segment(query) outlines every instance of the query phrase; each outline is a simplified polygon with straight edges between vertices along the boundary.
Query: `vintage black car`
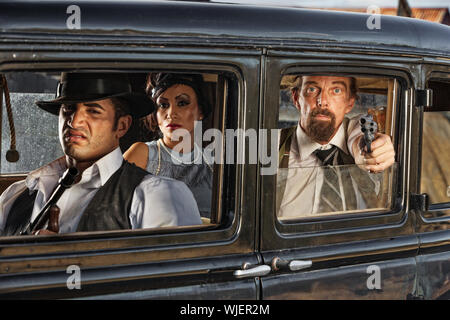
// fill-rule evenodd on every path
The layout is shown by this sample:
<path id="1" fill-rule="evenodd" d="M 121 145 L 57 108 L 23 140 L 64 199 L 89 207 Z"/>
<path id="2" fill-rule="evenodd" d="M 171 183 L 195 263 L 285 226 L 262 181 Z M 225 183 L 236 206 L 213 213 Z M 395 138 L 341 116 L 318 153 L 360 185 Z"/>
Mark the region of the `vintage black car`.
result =
<path id="1" fill-rule="evenodd" d="M 263 153 L 245 139 L 233 136 L 235 152 L 244 154 L 246 161 L 215 163 L 211 218 L 200 225 L 186 227 L 61 234 L 54 236 L 17 236 L 0 238 L 0 298 L 7 299 L 77 298 L 115 299 L 450 299 L 450 30 L 448 26 L 407 18 L 286 8 L 182 2 L 49 2 L 3 1 L 0 5 L 0 73 L 6 80 L 8 97 L 3 98 L 2 110 L 0 179 L 1 193 L 13 182 L 26 178 L 28 172 L 62 155 L 57 136 L 57 118 L 42 111 L 33 104 L 36 100 L 53 98 L 61 72 L 125 72 L 135 79 L 136 90 L 143 90 L 146 73 L 157 71 L 199 73 L 207 81 L 213 107 L 209 126 L 223 132 L 246 132 L 279 129 L 298 122 L 298 117 L 287 95 L 290 81 L 297 75 L 329 74 L 356 77 L 360 98 L 354 114 L 370 112 L 377 116 L 378 128 L 392 137 L 396 153 L 396 164 L 381 174 L 380 197 L 375 205 L 355 210 L 303 217 L 300 209 L 298 218 L 279 219 L 277 213 L 277 183 L 286 177 L 282 168 L 269 175 L 262 172 L 277 165 L 263 160 L 263 155 L 278 155 L 278 150 L 269 144 Z M 21 158 L 16 162 L 8 162 L 4 157 L 11 147 L 10 137 Z M 6 108 L 7 101 L 11 106 L 15 132 L 11 136 Z M 122 145 L 124 150 L 139 137 L 135 131 Z M 257 162 L 247 160 L 257 155 Z"/>

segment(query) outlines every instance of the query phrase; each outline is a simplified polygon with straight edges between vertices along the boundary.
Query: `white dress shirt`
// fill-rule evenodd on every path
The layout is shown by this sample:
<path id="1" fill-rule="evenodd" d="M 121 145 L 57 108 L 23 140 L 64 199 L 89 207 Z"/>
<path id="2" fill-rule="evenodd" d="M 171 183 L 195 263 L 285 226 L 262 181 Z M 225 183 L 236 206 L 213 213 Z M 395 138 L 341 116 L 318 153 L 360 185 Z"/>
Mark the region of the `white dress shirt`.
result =
<path id="1" fill-rule="evenodd" d="M 281 184 L 285 183 L 285 190 L 277 216 L 281 219 L 289 219 L 301 217 L 316 216 L 318 213 L 320 202 L 320 192 L 322 187 L 324 175 L 320 160 L 315 156 L 314 151 L 318 149 L 326 150 L 330 148 L 334 145 L 346 153 L 352 155 L 352 144 L 361 134 L 357 119 L 352 119 L 345 129 L 343 123 L 328 144 L 322 145 L 311 139 L 303 130 L 299 124 L 291 141 L 288 165 L 288 169 L 284 168 L 278 168 L 278 179 L 277 184 Z M 347 132 L 348 140 L 346 141 L 346 128 Z"/>
<path id="2" fill-rule="evenodd" d="M 132 228 L 153 228 L 157 227 L 191 225 L 201 224 L 201 220 L 196 203 L 191 192 L 184 183 L 172 179 L 148 174 L 136 188 L 133 195 L 131 207 L 129 215 Z M 83 212 L 96 193 L 121 166 L 123 161 L 123 157 L 120 148 L 116 149 L 99 160 L 83 172 L 81 180 L 63 193 L 57 204 L 60 209 L 59 224 L 61 233 L 75 232 Z M 28 174 L 26 179 L 15 183 L 8 187 L 0 197 L 0 232 L 4 229 L 7 217 L 12 205 L 19 195 L 27 188 L 31 191 L 38 190 L 32 213 L 31 220 L 33 221 L 48 200 L 58 181 L 67 168 L 64 156 L 63 157 Z"/>

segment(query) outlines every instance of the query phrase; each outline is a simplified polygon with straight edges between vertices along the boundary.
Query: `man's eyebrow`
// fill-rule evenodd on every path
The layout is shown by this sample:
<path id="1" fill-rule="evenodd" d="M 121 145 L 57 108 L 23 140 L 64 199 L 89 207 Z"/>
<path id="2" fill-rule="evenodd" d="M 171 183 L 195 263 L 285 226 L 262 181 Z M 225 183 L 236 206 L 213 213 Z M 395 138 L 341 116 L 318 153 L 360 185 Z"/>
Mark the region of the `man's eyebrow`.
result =
<path id="1" fill-rule="evenodd" d="M 346 82 L 342 81 L 333 81 L 332 84 L 340 84 L 343 85 L 347 90 L 347 86 Z"/>
<path id="2" fill-rule="evenodd" d="M 310 84 L 315 85 L 319 84 L 315 81 L 306 81 L 305 83 L 304 81 L 304 85 L 312 85 Z"/>
<path id="3" fill-rule="evenodd" d="M 90 103 L 83 103 L 84 106 L 91 107 L 95 107 L 103 109 L 101 110 L 106 110 L 99 104 L 94 102 Z"/>

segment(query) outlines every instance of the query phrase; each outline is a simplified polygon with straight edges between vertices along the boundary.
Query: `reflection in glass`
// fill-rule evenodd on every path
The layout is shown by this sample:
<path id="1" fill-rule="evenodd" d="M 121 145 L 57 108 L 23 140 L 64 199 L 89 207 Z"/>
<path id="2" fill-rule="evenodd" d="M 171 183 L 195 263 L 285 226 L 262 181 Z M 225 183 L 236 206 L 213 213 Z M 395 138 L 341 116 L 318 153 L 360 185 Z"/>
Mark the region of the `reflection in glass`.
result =
<path id="1" fill-rule="evenodd" d="M 59 74 L 26 72 L 15 72 L 6 74 L 15 129 L 16 147 L 20 157 L 17 162 L 8 162 L 5 157 L 6 153 L 10 147 L 10 133 L 8 119 L 4 105 L 2 106 L 1 129 L 0 172 L 3 174 L 25 173 L 35 169 L 63 155 L 59 142 L 58 135 L 58 117 L 42 111 L 36 106 L 35 102 L 39 100 L 49 100 L 55 97 L 55 89 L 58 82 Z"/>
<path id="2" fill-rule="evenodd" d="M 437 203 L 450 202 L 450 138 L 450 110 L 443 112 L 428 112 L 424 113 L 423 131 L 422 158 L 421 193 L 427 193 L 430 198 L 430 203 Z"/>
<path id="3" fill-rule="evenodd" d="M 372 211 L 388 210 L 393 207 L 393 199 L 397 169 L 399 165 L 395 164 L 382 173 L 374 174 L 361 169 L 356 165 L 351 165 L 316 167 L 286 168 L 278 168 L 277 181 L 277 217 L 282 220 L 330 215 L 371 210 Z"/>
<path id="4" fill-rule="evenodd" d="M 450 111 L 444 111 L 440 112 L 425 112 L 423 122 L 422 158 L 421 177 L 421 185 L 420 192 L 428 194 L 429 198 L 429 203 L 432 205 L 429 211 L 423 215 L 427 218 L 437 218 L 445 216 L 450 216 L 450 212 L 448 203 L 450 203 L 450 144 Z"/>

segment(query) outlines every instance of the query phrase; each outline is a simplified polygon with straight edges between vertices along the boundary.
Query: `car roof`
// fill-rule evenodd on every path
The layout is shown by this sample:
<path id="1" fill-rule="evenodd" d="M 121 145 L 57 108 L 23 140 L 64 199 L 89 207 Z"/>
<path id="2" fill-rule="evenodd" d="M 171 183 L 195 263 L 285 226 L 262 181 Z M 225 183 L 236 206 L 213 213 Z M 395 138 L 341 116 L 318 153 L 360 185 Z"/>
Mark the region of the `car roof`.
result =
<path id="1" fill-rule="evenodd" d="M 3 1 L 0 5 L 0 28 L 3 40 L 51 35 L 56 39 L 69 38 L 76 39 L 82 36 L 86 39 L 97 39 L 124 38 L 141 42 L 168 43 L 179 43 L 191 45 L 217 45 L 239 47 L 266 47 L 270 49 L 309 47 L 331 48 L 336 47 L 356 48 L 366 50 L 398 51 L 403 53 L 431 55 L 450 57 L 450 26 L 410 18 L 380 15 L 380 28 L 371 30 L 366 26 L 371 16 L 367 14 L 307 9 L 211 3 L 135 1 L 80 1 L 74 2 L 80 7 L 81 29 L 68 30 L 66 22 L 70 14 L 66 12 L 68 6 L 74 3 L 65 1 Z"/>

